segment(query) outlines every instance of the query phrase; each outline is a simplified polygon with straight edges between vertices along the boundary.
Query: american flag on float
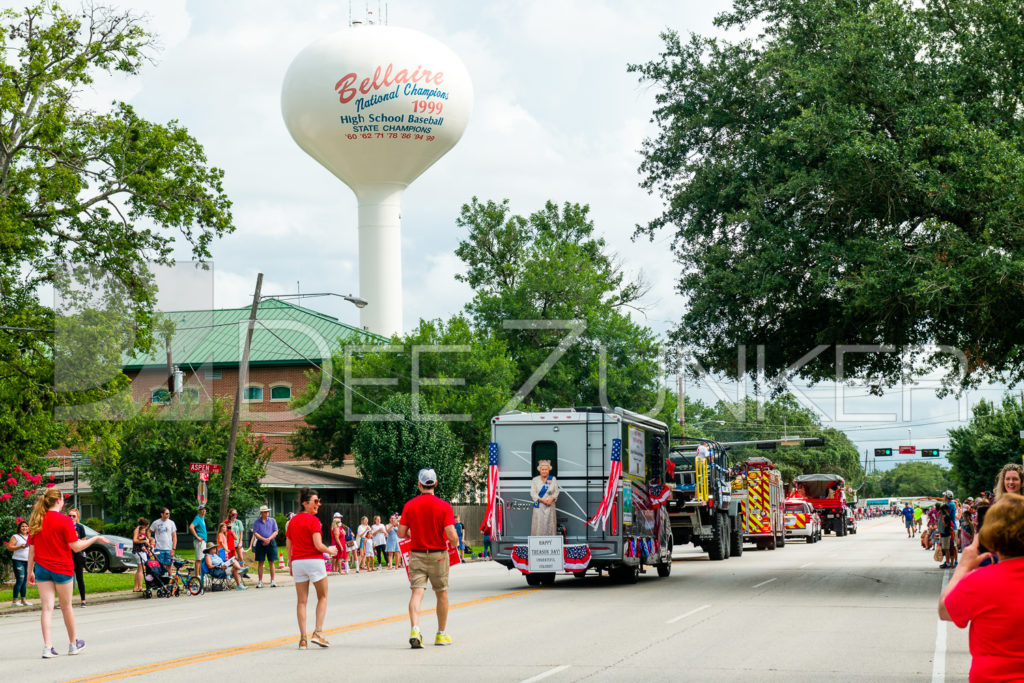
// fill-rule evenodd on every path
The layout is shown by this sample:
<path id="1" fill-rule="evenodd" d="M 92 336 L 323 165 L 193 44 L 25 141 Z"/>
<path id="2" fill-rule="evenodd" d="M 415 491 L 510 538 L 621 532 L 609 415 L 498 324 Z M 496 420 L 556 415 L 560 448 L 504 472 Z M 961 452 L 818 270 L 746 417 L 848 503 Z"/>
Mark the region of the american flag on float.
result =
<path id="1" fill-rule="evenodd" d="M 588 544 L 580 544 L 576 545 L 567 545 L 563 547 L 564 561 L 564 567 L 565 571 L 573 572 L 585 570 L 588 566 L 591 559 L 591 553 Z"/>
<path id="2" fill-rule="evenodd" d="M 513 566 L 524 573 L 529 573 L 528 545 L 515 545 L 513 549 L 512 558 Z"/>
<path id="3" fill-rule="evenodd" d="M 666 504 L 672 498 L 672 492 L 670 488 L 662 484 L 652 484 L 650 488 L 650 504 L 652 509 Z"/>
<path id="4" fill-rule="evenodd" d="M 600 525 L 602 531 L 606 530 L 607 521 L 610 516 L 622 471 L 621 459 L 622 445 L 621 439 L 612 439 L 611 464 L 606 489 L 603 497 L 594 516 L 587 522 L 596 531 Z"/>
<path id="5" fill-rule="evenodd" d="M 487 487 L 487 505 L 485 513 L 486 524 L 490 527 L 492 538 L 495 539 L 499 537 L 501 532 L 500 524 L 501 520 L 501 513 L 499 499 L 498 443 L 490 442 L 489 447 L 488 482 Z"/>

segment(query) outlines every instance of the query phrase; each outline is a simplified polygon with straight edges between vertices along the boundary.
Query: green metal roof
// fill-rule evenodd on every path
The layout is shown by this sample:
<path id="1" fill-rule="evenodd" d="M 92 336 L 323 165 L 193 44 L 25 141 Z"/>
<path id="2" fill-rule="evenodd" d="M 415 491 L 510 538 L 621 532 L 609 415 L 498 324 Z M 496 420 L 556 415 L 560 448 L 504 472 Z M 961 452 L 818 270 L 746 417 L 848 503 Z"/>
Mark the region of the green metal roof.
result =
<path id="1" fill-rule="evenodd" d="M 250 366 L 308 364 L 308 360 L 319 362 L 341 346 L 339 339 L 357 343 L 380 343 L 388 341 L 380 336 L 340 322 L 336 318 L 287 302 L 275 299 L 266 299 L 259 304 L 250 351 Z M 212 367 L 239 366 L 242 354 L 246 328 L 251 306 L 245 308 L 164 312 L 164 316 L 173 321 L 176 330 L 172 338 L 172 358 L 175 366 Z M 146 368 L 167 368 L 166 350 L 157 341 L 151 354 L 140 353 L 123 360 L 123 370 L 140 370 Z"/>

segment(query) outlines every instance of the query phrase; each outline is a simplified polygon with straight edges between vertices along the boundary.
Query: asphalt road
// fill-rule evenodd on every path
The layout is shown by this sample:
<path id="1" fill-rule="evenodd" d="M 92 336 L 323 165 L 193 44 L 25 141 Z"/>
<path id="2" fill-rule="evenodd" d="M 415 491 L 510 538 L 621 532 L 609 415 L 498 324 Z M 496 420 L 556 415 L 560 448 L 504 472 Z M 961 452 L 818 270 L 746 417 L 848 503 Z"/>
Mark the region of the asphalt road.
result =
<path id="1" fill-rule="evenodd" d="M 670 577 L 661 580 L 652 569 L 637 585 L 613 585 L 605 578 L 560 578 L 551 589 L 528 588 L 520 575 L 485 561 L 453 568 L 449 630 L 454 646 L 408 649 L 407 586 L 404 571 L 331 577 L 326 632 L 332 647 L 298 652 L 293 590 L 290 586 L 171 599 L 140 600 L 76 609 L 79 634 L 89 645 L 79 656 L 42 660 L 38 612 L 0 618 L 4 681 L 101 681 L 135 678 L 158 681 L 206 680 L 289 681 L 301 676 L 365 680 L 626 681 L 638 680 L 877 681 L 966 680 L 970 663 L 965 632 L 937 621 L 936 600 L 945 576 L 895 519 L 862 522 L 859 534 L 808 545 L 798 541 L 776 551 L 747 550 L 742 557 L 714 563 L 692 550 L 679 552 Z M 58 612 L 54 619 L 55 647 L 66 654 L 66 637 Z M 423 619 L 423 635 L 432 643 L 435 623 L 432 613 Z"/>

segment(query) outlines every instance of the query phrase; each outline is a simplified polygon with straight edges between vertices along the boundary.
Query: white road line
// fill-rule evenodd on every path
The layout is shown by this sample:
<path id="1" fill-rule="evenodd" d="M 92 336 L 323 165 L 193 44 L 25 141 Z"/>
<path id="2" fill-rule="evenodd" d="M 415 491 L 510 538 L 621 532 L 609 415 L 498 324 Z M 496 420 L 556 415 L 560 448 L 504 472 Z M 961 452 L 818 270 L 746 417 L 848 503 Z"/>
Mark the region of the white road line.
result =
<path id="1" fill-rule="evenodd" d="M 801 568 L 805 568 L 810 566 L 814 564 L 813 562 L 808 562 L 798 567 Z"/>
<path id="2" fill-rule="evenodd" d="M 777 577 L 774 577 L 759 583 L 751 587 L 753 588 L 757 588 L 764 585 L 774 581 L 777 580 Z"/>
<path id="3" fill-rule="evenodd" d="M 683 614 L 672 618 L 666 621 L 666 624 L 672 624 L 677 622 L 687 617 L 697 613 L 711 606 L 706 604 L 701 606 L 687 612 Z"/>
<path id="4" fill-rule="evenodd" d="M 569 665 L 562 665 L 548 670 L 530 678 L 522 680 L 521 683 L 533 683 L 534 681 L 538 681 L 563 671 L 569 668 Z"/>
<path id="5" fill-rule="evenodd" d="M 932 683 L 943 683 L 945 678 L 945 668 L 947 637 L 947 623 L 940 618 L 937 622 L 937 628 L 933 660 Z M 950 570 L 947 569 L 944 574 L 940 595 L 948 582 L 950 575 Z"/>

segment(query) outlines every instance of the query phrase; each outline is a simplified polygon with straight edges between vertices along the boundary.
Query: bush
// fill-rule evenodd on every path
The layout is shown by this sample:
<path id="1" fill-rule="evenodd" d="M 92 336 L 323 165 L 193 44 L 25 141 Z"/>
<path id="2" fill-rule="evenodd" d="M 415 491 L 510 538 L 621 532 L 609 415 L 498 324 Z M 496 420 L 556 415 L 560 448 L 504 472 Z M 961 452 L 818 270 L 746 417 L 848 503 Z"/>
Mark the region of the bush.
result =
<path id="1" fill-rule="evenodd" d="M 84 519 L 83 524 L 93 529 L 98 532 L 103 533 L 106 523 L 104 520 L 97 518 L 89 518 L 85 520 Z"/>
<path id="2" fill-rule="evenodd" d="M 277 523 L 279 534 L 277 539 L 279 547 L 284 545 L 284 533 L 287 522 L 287 515 L 282 513 L 274 516 L 274 518 Z"/>
<path id="3" fill-rule="evenodd" d="M 122 536 L 124 537 L 131 538 L 136 524 L 132 522 L 114 522 L 105 524 L 102 533 L 110 535 Z"/>

